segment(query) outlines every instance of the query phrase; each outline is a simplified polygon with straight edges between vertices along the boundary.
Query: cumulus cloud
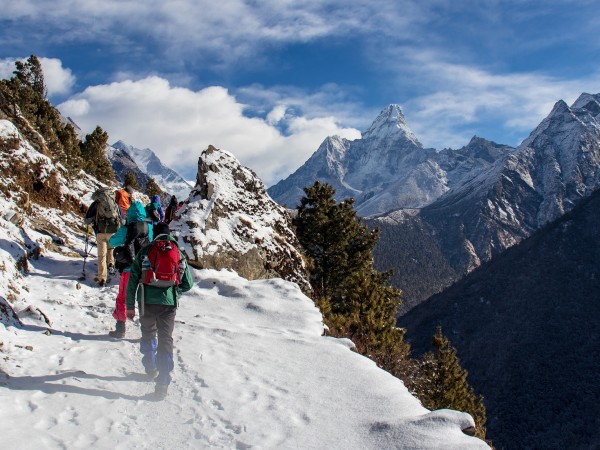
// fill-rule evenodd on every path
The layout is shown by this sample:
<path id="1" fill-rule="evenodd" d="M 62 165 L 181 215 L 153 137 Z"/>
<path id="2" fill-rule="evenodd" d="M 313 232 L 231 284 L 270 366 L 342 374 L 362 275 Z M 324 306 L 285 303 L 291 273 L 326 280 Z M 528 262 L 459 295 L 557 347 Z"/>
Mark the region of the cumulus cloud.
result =
<path id="1" fill-rule="evenodd" d="M 244 115 L 245 106 L 223 87 L 215 86 L 195 91 L 171 85 L 167 80 L 154 76 L 136 81 L 128 80 L 90 87 L 59 105 L 58 109 L 65 115 L 71 117 L 87 134 L 98 124 L 109 133 L 111 143 L 121 139 L 133 146 L 153 149 L 163 161 L 189 179 L 195 178 L 199 154 L 210 144 L 233 153 L 246 165 L 255 171 L 269 185 L 286 176 L 306 161 L 327 136 L 336 134 L 353 140 L 361 135 L 354 128 L 342 128 L 334 117 L 286 117 L 283 110 L 273 104 L 273 113 L 264 118 Z M 286 121 L 285 135 L 271 123 L 277 118 L 278 122 Z"/>
<path id="2" fill-rule="evenodd" d="M 69 93 L 74 85 L 76 80 L 70 69 L 63 67 L 61 59 L 40 57 L 39 59 L 42 66 L 44 76 L 44 80 L 49 96 L 64 94 Z M 12 77 L 16 61 L 26 61 L 28 57 L 20 58 L 5 58 L 0 61 L 0 77 L 3 79 L 8 79 Z"/>

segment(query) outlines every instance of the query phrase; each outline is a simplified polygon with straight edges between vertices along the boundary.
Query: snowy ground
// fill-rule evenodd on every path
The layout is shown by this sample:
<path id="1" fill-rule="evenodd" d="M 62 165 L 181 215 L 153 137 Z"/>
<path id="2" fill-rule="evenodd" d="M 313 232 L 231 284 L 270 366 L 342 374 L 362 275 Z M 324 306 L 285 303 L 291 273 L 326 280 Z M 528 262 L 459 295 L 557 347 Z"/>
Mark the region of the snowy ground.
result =
<path id="1" fill-rule="evenodd" d="M 154 385 L 145 378 L 138 349 L 139 330 L 136 323 L 128 322 L 127 339 L 118 341 L 106 336 L 114 324 L 111 314 L 117 290 L 117 277 L 104 289 L 92 286 L 96 259 L 87 260 L 87 280 L 77 284 L 82 268 L 82 259 L 48 252 L 41 259 L 31 262 L 30 273 L 21 280 L 28 302 L 15 302 L 16 311 L 25 304 L 36 306 L 20 314 L 25 326 L 0 326 L 0 447 L 4 449 L 130 449 L 141 448 L 164 449 L 210 448 L 243 449 L 370 449 L 393 448 L 420 449 L 441 448 L 445 449 L 488 448 L 483 442 L 460 432 L 473 424 L 469 415 L 448 410 L 430 413 L 407 391 L 401 382 L 375 366 L 371 361 L 349 350 L 349 342 L 322 336 L 321 314 L 293 283 L 277 279 L 250 282 L 229 271 L 194 271 L 195 286 L 181 301 L 174 334 L 176 346 L 174 380 L 166 400 L 157 403 L 148 396 Z M 50 320 L 49 326 L 39 311 Z"/>

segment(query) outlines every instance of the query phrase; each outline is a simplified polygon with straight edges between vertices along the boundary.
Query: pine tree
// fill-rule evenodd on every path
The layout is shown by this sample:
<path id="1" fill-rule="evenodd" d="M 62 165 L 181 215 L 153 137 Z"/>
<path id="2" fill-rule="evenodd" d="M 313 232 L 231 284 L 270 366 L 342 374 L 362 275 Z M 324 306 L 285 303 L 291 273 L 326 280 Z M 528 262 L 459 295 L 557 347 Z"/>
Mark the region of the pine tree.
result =
<path id="1" fill-rule="evenodd" d="M 129 186 L 133 188 L 133 189 L 137 191 L 141 191 L 139 184 L 135 175 L 132 171 L 127 171 L 125 175 L 124 180 L 123 186 L 125 187 Z"/>
<path id="2" fill-rule="evenodd" d="M 317 181 L 312 187 L 304 189 L 306 196 L 302 198 L 294 223 L 299 240 L 305 249 L 314 266 L 311 272 L 311 284 L 317 297 L 330 298 L 333 313 L 347 312 L 349 305 L 345 295 L 354 276 L 362 271 L 369 271 L 373 266 L 372 250 L 377 241 L 378 232 L 369 230 L 359 222 L 353 209 L 353 199 L 336 204 L 334 197 L 335 191 L 329 184 L 322 184 Z"/>
<path id="3" fill-rule="evenodd" d="M 146 185 L 146 190 L 145 192 L 147 196 L 151 198 L 155 195 L 161 195 L 163 192 L 159 185 L 158 185 L 154 179 L 155 178 L 150 178 Z"/>
<path id="4" fill-rule="evenodd" d="M 15 62 L 16 71 L 12 72 L 15 76 L 9 80 L 0 80 L 0 93 L 3 111 L 10 116 L 16 118 L 15 122 L 19 127 L 20 121 L 18 111 L 22 113 L 30 124 L 44 139 L 45 144 L 32 132 L 28 126 L 20 126 L 21 132 L 27 136 L 37 150 L 51 157 L 54 161 L 63 165 L 67 170 L 67 176 L 79 176 L 82 163 L 80 156 L 80 145 L 79 138 L 70 124 L 64 124 L 60 114 L 45 97 L 46 91 L 41 63 L 34 54 L 25 62 L 19 61 Z"/>
<path id="5" fill-rule="evenodd" d="M 107 158 L 104 150 L 108 141 L 108 134 L 98 125 L 93 132 L 85 136 L 85 141 L 81 143 L 81 154 L 85 171 L 94 176 L 103 182 L 108 183 L 113 181 L 115 176 L 111 165 Z"/>
<path id="6" fill-rule="evenodd" d="M 40 62 L 36 55 L 31 55 L 25 63 L 18 61 L 15 63 L 16 69 L 13 73 L 20 82 L 29 85 L 37 95 L 43 98 L 47 95 L 43 72 Z"/>
<path id="7" fill-rule="evenodd" d="M 378 230 L 369 231 L 366 226 L 362 225 L 353 208 L 353 200 L 347 200 L 336 204 L 334 197 L 335 192 L 331 186 L 317 182 L 311 187 L 305 189 L 306 196 L 302 198 L 297 216 L 294 221 L 298 238 L 310 259 L 311 279 L 315 301 L 320 308 L 331 334 L 352 339 L 360 353 L 368 356 L 383 368 L 399 377 L 408 358 L 409 347 L 403 340 L 404 332 L 395 327 L 397 310 L 401 300 L 401 291 L 388 285 L 391 273 L 382 273 L 375 270 L 372 252 L 378 237 Z"/>
<path id="8" fill-rule="evenodd" d="M 423 357 L 420 364 L 420 373 L 421 381 L 418 390 L 419 397 L 426 408 L 435 409 L 448 408 L 470 413 L 474 418 L 476 425 L 476 436 L 485 439 L 486 410 L 481 396 L 477 396 L 467 380 L 468 372 L 462 368 L 455 348 L 451 344 L 449 340 L 443 335 L 441 327 L 437 327 L 436 332 L 432 340 L 434 351 L 426 353 Z"/>

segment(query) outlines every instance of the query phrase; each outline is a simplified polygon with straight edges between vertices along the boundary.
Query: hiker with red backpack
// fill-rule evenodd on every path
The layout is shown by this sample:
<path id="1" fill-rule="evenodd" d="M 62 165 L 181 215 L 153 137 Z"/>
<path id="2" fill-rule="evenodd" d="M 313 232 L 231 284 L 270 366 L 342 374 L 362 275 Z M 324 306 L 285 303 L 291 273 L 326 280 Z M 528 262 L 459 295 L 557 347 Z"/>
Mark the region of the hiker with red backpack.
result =
<path id="1" fill-rule="evenodd" d="M 109 336 L 121 339 L 125 337 L 126 329 L 126 293 L 130 272 L 131 266 L 136 255 L 143 247 L 152 241 L 153 235 L 153 224 L 146 222 L 146 212 L 142 203 L 138 201 L 134 201 L 127 211 L 127 216 L 126 223 L 111 237 L 109 242 L 111 246 L 115 248 L 114 253 L 115 265 L 120 273 L 119 290 L 117 295 L 115 308 L 112 315 L 116 320 L 115 330 L 109 332 Z"/>
<path id="2" fill-rule="evenodd" d="M 142 360 L 146 373 L 152 377 L 156 377 L 156 382 L 154 396 L 158 401 L 166 396 L 171 379 L 171 373 L 174 367 L 173 352 L 173 334 L 178 297 L 183 292 L 189 291 L 193 285 L 193 279 L 185 257 L 178 247 L 176 239 L 170 235 L 170 229 L 166 223 L 160 222 L 154 226 L 154 240 L 137 254 L 131 267 L 126 295 L 127 317 L 132 320 L 135 316 L 136 295 L 140 312 L 140 324 L 142 335 L 140 343 L 140 350 L 143 356 Z"/>
<path id="3" fill-rule="evenodd" d="M 121 225 L 121 215 L 111 187 L 97 189 L 92 196 L 93 202 L 88 209 L 85 219 L 86 224 L 91 224 L 96 235 L 97 251 L 97 259 L 98 267 L 96 280 L 99 286 L 104 286 L 108 279 L 108 273 L 114 271 L 114 265 L 113 250 L 109 243 L 110 238 L 118 229 Z"/>

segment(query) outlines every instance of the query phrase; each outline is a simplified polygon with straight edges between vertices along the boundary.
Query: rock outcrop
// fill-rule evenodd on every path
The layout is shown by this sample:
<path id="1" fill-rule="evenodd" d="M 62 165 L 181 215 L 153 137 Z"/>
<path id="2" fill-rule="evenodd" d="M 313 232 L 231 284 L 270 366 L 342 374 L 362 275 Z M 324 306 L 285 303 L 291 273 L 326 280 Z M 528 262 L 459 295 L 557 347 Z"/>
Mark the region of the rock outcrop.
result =
<path id="1" fill-rule="evenodd" d="M 263 183 L 253 171 L 241 165 L 233 155 L 210 145 L 199 157 L 196 184 L 179 213 L 178 220 L 172 223 L 171 228 L 179 236 L 180 246 L 185 253 L 191 265 L 198 268 L 231 269 L 248 279 L 280 277 L 297 283 L 303 290 L 309 289 L 308 275 L 303 258 L 298 249 L 299 243 L 291 227 L 291 220 L 286 210 L 273 201 L 267 194 Z"/>

